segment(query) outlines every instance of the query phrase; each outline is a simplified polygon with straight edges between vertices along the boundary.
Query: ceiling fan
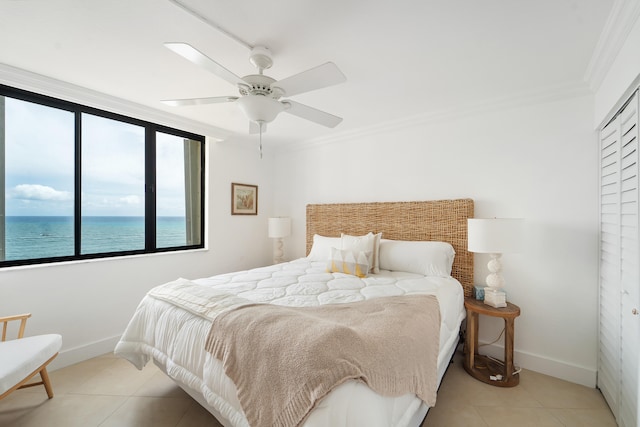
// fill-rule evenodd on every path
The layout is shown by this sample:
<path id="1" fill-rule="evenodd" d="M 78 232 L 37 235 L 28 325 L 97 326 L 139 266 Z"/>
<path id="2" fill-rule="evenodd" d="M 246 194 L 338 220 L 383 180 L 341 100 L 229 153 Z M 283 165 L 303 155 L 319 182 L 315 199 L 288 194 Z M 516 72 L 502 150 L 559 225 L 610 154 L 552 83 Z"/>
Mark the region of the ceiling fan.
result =
<path id="1" fill-rule="evenodd" d="M 326 63 L 278 81 L 263 74 L 263 70 L 271 68 L 273 62 L 269 49 L 263 46 L 256 46 L 251 49 L 249 60 L 258 70 L 258 74 L 252 74 L 240 77 L 187 43 L 172 42 L 163 44 L 168 48 L 186 59 L 204 68 L 238 88 L 240 96 L 221 96 L 201 98 L 162 100 L 164 104 L 175 106 L 197 105 L 228 102 L 237 104 L 250 121 L 250 133 L 262 133 L 266 128 L 266 124 L 274 120 L 280 112 L 285 112 L 327 127 L 333 128 L 341 122 L 342 118 L 300 103 L 283 98 L 345 82 L 347 78 L 332 61 Z"/>

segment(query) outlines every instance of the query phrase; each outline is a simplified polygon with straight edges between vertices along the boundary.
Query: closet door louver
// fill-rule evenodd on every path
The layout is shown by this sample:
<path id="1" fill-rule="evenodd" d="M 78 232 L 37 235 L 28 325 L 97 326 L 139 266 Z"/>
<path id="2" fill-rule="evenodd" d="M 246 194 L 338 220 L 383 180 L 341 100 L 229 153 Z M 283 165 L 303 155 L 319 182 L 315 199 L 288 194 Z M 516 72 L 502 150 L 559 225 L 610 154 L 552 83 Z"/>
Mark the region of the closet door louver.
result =
<path id="1" fill-rule="evenodd" d="M 640 301 L 640 248 L 638 207 L 639 203 L 638 154 L 638 98 L 636 93 L 614 120 L 601 131 L 601 211 L 600 302 L 600 316 L 598 385 L 615 415 L 620 427 L 637 427 L 638 377 L 638 367 L 640 328 L 640 317 L 633 311 L 638 309 Z"/>
<path id="2" fill-rule="evenodd" d="M 640 258 L 638 231 L 639 225 L 638 204 L 638 98 L 636 94 L 619 117 L 621 132 L 621 192 L 620 196 L 621 248 L 621 264 L 620 268 L 621 284 L 621 382 L 619 426 L 637 426 L 638 382 L 638 366 L 640 327 L 640 319 L 638 315 L 633 315 L 633 309 L 638 310 L 640 298 Z"/>
<path id="3" fill-rule="evenodd" d="M 620 281 L 619 274 L 620 270 L 619 201 L 619 168 L 620 137 L 618 122 L 614 121 L 608 124 L 601 132 L 601 159 L 600 228 L 600 295 L 599 300 L 600 306 L 598 382 L 598 386 L 614 413 L 619 404 L 620 384 Z"/>

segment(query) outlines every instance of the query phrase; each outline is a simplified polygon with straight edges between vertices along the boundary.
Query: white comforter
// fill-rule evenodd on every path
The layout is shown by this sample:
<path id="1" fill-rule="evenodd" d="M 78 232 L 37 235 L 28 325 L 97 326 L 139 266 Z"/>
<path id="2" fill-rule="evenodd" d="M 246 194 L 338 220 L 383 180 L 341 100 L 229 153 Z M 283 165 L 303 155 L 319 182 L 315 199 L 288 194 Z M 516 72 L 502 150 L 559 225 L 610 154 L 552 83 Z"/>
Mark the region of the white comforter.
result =
<path id="1" fill-rule="evenodd" d="M 427 277 L 411 273 L 383 271 L 363 279 L 339 273 L 326 273 L 324 262 L 311 262 L 304 258 L 289 262 L 262 268 L 199 279 L 190 282 L 219 291 L 229 293 L 250 301 L 292 306 L 310 306 L 357 301 L 386 296 L 414 294 L 436 294 L 441 311 L 440 352 L 438 363 L 439 379 L 444 374 L 452 349 L 457 341 L 459 326 L 464 317 L 462 286 L 453 278 Z M 220 421 L 227 426 L 249 426 L 236 395 L 235 386 L 225 374 L 221 363 L 204 350 L 204 343 L 211 325 L 211 317 L 178 303 L 147 295 L 141 302 L 115 350 L 116 354 L 127 359 L 140 369 L 152 358 L 165 369 L 168 375 L 179 383 L 202 395 L 207 404 L 223 417 Z M 394 398 L 380 396 L 360 382 L 348 381 L 335 389 L 319 403 L 305 423 L 306 427 L 361 425 L 365 426 L 406 426 L 415 421 L 415 417 L 422 407 L 422 401 L 412 394 Z"/>

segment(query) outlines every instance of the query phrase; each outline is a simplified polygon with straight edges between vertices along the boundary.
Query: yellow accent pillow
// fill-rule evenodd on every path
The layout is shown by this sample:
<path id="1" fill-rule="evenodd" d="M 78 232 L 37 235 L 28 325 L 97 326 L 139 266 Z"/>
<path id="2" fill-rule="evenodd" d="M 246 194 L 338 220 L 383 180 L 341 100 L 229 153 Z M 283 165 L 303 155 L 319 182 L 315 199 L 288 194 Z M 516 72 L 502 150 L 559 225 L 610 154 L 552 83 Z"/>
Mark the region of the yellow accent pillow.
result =
<path id="1" fill-rule="evenodd" d="M 341 244 L 340 249 L 344 250 L 361 251 L 365 252 L 367 254 L 370 268 L 370 273 L 379 273 L 379 249 L 382 233 L 373 234 L 371 231 L 368 234 L 360 236 L 354 236 L 343 233 L 341 235 Z"/>
<path id="2" fill-rule="evenodd" d="M 327 265 L 327 272 L 337 273 L 342 273 L 356 276 L 362 278 L 366 277 L 369 270 L 369 259 L 371 255 L 361 251 L 356 251 L 342 250 L 335 248 L 330 248 L 330 256 Z"/>

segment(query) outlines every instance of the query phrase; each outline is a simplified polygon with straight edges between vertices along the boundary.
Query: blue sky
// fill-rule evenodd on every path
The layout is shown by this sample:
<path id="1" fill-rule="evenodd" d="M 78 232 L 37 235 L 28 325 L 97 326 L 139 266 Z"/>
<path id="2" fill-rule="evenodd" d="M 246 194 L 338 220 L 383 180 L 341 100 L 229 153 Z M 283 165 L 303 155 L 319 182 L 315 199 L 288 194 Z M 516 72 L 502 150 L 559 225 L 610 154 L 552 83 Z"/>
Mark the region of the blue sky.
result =
<path id="1" fill-rule="evenodd" d="M 73 113 L 22 101 L 6 98 L 5 109 L 5 167 L 6 215 L 56 215 L 73 216 L 74 184 L 74 118 Z M 115 216 L 144 216 L 144 129 L 138 126 L 83 114 L 83 168 L 82 215 Z M 184 216 L 184 160 L 182 138 L 158 133 L 157 146 L 158 175 L 157 179 L 158 199 L 157 211 L 159 216 Z"/>

